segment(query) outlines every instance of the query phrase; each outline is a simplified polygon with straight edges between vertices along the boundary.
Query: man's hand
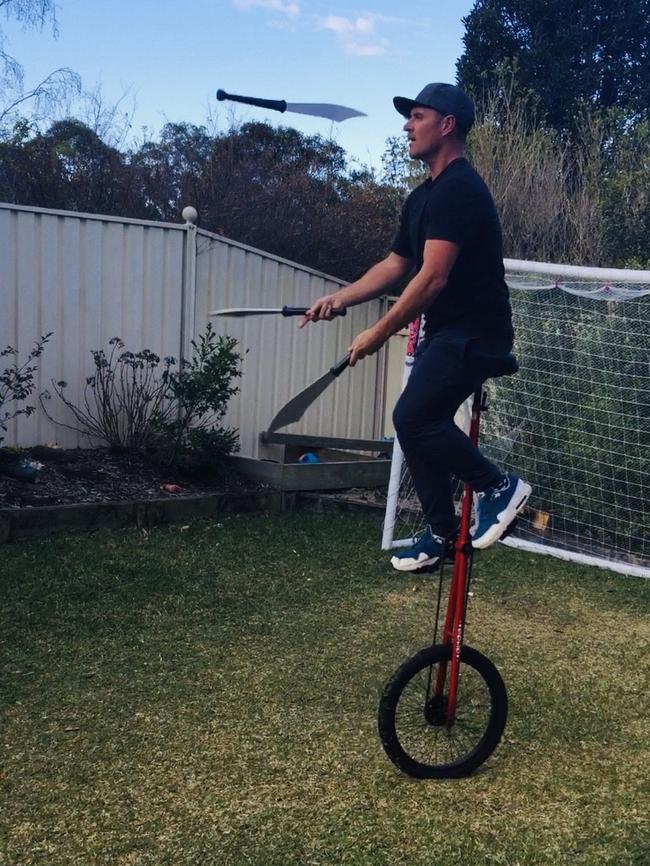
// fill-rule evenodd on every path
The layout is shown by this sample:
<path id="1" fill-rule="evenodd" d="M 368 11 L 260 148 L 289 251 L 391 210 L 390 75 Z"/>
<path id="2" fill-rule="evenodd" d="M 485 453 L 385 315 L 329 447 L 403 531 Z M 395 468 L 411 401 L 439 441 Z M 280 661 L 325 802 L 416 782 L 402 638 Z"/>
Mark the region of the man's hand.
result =
<path id="1" fill-rule="evenodd" d="M 299 327 L 304 327 L 308 322 L 322 320 L 331 320 L 345 308 L 338 296 L 338 292 L 318 298 L 307 311 L 299 323 Z"/>
<path id="2" fill-rule="evenodd" d="M 357 361 L 378 351 L 386 341 L 387 337 L 376 325 L 359 333 L 355 338 L 349 347 L 350 357 L 349 366 L 354 367 Z"/>

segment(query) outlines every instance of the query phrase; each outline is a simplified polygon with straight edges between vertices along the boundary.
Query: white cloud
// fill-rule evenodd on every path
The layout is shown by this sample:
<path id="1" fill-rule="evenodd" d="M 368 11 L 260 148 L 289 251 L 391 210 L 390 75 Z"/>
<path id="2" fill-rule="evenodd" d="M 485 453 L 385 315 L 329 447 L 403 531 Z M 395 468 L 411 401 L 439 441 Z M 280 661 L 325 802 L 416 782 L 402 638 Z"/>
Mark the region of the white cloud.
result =
<path id="1" fill-rule="evenodd" d="M 255 7 L 266 9 L 284 14 L 291 18 L 295 18 L 299 16 L 301 11 L 299 3 L 293 2 L 285 2 L 285 0 L 233 0 L 235 7 L 242 10 L 247 10 Z"/>
<path id="2" fill-rule="evenodd" d="M 346 53 L 356 56 L 377 56 L 386 53 L 390 46 L 388 40 L 378 36 L 375 31 L 375 24 L 376 16 L 367 14 L 353 18 L 331 15 L 319 20 L 320 28 L 334 33 L 341 43 Z"/>
<path id="3" fill-rule="evenodd" d="M 377 13 L 372 13 L 372 18 L 376 21 L 384 23 L 407 26 L 409 27 L 428 28 L 431 26 L 430 20 L 426 18 L 422 19 L 409 19 L 392 16 L 389 16 Z"/>
<path id="4" fill-rule="evenodd" d="M 351 55 L 360 57 L 379 56 L 385 54 L 388 50 L 390 46 L 388 40 L 380 39 L 372 43 L 349 42 L 344 46 L 347 53 Z"/>

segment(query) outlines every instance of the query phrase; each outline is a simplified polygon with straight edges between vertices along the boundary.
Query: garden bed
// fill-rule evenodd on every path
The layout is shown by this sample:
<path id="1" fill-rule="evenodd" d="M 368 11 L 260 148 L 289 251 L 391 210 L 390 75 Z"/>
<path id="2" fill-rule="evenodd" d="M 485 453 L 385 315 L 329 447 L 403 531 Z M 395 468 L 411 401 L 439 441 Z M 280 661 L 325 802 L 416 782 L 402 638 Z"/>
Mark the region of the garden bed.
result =
<path id="1" fill-rule="evenodd" d="M 35 482 L 20 481 L 0 474 L 0 508 L 40 507 L 66 504 L 97 503 L 121 500 L 139 501 L 238 492 L 253 492 L 261 490 L 264 486 L 231 471 L 216 469 L 211 472 L 193 473 L 170 469 L 154 464 L 142 456 L 115 452 L 108 449 L 62 449 L 38 447 L 20 452 L 24 456 L 44 465 Z"/>
<path id="2" fill-rule="evenodd" d="M 34 482 L 22 481 L 0 474 L 0 543 L 23 540 L 64 532 L 135 526 L 147 529 L 160 524 L 185 524 L 201 518 L 214 517 L 233 512 L 278 511 L 284 507 L 282 494 L 224 468 L 198 473 L 169 469 L 152 463 L 141 456 L 100 449 L 63 450 L 48 448 L 33 448 L 20 454 L 44 465 Z"/>

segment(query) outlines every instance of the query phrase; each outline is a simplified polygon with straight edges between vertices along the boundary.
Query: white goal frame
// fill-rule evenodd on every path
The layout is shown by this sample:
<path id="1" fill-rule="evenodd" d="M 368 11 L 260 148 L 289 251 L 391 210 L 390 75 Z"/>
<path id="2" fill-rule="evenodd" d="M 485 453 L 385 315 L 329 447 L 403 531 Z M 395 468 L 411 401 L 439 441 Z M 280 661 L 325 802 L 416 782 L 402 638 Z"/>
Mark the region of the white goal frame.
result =
<path id="1" fill-rule="evenodd" d="M 587 267 L 508 259 L 504 259 L 508 285 L 514 290 L 521 289 L 536 291 L 560 289 L 567 293 L 597 300 L 618 301 L 650 295 L 650 271 L 625 269 Z M 568 561 L 604 568 L 623 574 L 650 578 L 650 567 L 580 552 L 555 545 L 519 537 L 515 534 L 503 540 L 504 545 L 538 554 L 549 555 Z M 407 545 L 412 542 L 412 534 L 405 538 L 395 538 L 395 529 L 402 481 L 405 470 L 403 454 L 396 436 L 394 445 L 381 547 L 385 550 Z M 411 325 L 402 381 L 402 390 L 406 384 L 412 368 L 414 348 L 421 339 L 420 321 Z M 460 427 L 464 426 L 463 419 L 456 416 Z"/>

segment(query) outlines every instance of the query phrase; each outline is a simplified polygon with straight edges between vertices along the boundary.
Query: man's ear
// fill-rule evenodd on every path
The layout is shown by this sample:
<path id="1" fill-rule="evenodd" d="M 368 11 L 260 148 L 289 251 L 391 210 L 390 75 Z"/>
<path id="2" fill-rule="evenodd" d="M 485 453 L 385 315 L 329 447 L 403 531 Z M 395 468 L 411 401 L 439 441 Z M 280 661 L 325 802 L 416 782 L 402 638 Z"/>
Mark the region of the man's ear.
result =
<path id="1" fill-rule="evenodd" d="M 446 115 L 443 119 L 441 129 L 443 135 L 452 135 L 456 129 L 456 118 L 452 115 Z"/>

